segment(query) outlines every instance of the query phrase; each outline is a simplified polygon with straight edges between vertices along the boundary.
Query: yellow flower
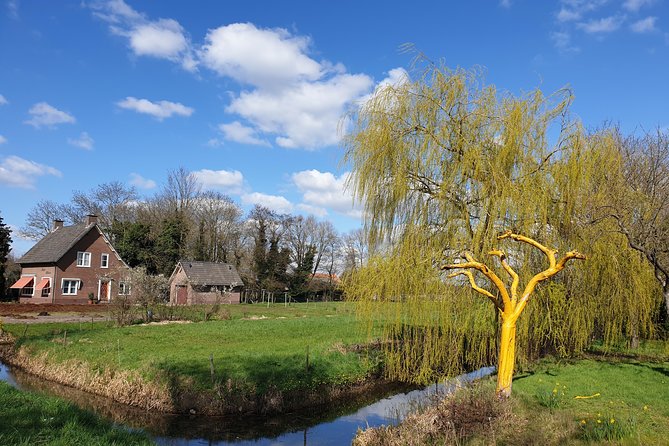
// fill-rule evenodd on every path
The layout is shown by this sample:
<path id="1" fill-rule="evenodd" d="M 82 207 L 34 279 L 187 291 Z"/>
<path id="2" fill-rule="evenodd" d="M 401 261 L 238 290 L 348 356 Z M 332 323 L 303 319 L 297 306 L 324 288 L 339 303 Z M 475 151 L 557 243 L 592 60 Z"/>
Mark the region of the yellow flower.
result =
<path id="1" fill-rule="evenodd" d="M 586 419 L 585 421 L 584 419 L 580 421 L 581 425 L 585 425 L 586 423 Z"/>
<path id="2" fill-rule="evenodd" d="M 644 411 L 647 411 L 649 409 L 647 405 L 644 405 L 643 408 Z"/>
<path id="3" fill-rule="evenodd" d="M 613 418 L 611 418 L 609 422 L 610 424 L 614 424 L 615 423 L 615 419 Z"/>
<path id="4" fill-rule="evenodd" d="M 601 420 L 599 418 L 597 421 L 598 424 L 601 424 Z"/>
<path id="5" fill-rule="evenodd" d="M 554 395 L 555 394 L 557 393 L 557 389 L 554 388 L 553 391 Z"/>

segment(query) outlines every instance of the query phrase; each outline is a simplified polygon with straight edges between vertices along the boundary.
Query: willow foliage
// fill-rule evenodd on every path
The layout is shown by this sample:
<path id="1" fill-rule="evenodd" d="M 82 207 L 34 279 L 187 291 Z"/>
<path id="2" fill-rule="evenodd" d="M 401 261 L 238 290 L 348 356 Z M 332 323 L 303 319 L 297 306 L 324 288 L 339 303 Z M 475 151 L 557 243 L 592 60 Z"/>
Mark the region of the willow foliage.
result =
<path id="1" fill-rule="evenodd" d="M 518 363 L 548 353 L 567 355 L 583 350 L 597 335 L 612 343 L 629 334 L 649 335 L 655 303 L 651 296 L 655 287 L 643 262 L 606 228 L 588 223 L 589 202 L 597 199 L 603 165 L 615 169 L 617 158 L 607 158 L 607 136 L 586 134 L 568 112 L 572 97 L 566 89 L 547 97 L 538 90 L 517 97 L 484 84 L 480 71 L 453 70 L 431 64 L 415 78 L 382 88 L 350 116 L 354 127 L 345 138 L 346 150 L 344 161 L 353 167 L 349 186 L 365 206 L 365 229 L 371 244 L 385 246 L 367 264 L 349 277 L 345 285 L 348 297 L 357 301 L 360 315 L 368 324 L 382 327 L 389 377 L 425 383 L 472 368 L 494 363 L 497 353 L 497 315 L 490 302 L 473 293 L 465 282 L 445 281 L 437 267 L 467 249 L 503 277 L 508 277 L 486 253 L 496 245 L 495 235 L 509 228 L 566 252 L 571 247 L 589 255 L 589 262 L 572 269 L 555 283 L 540 286 L 518 324 Z M 504 244 L 513 267 L 524 281 L 545 267 L 545 257 L 529 247 Z"/>

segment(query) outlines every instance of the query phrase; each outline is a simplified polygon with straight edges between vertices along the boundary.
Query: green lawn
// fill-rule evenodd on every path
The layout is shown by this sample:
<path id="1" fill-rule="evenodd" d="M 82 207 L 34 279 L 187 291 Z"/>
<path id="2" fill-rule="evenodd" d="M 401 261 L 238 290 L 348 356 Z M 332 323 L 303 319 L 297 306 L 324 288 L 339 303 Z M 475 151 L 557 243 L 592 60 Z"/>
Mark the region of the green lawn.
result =
<path id="1" fill-rule="evenodd" d="M 79 409 L 74 405 L 59 399 L 16 390 L 6 383 L 0 381 L 0 445 L 23 445 L 27 446 L 38 445 L 60 446 L 127 445 L 147 445 L 154 444 L 146 435 L 126 430 L 101 419 L 89 412 Z"/>
<path id="2" fill-rule="evenodd" d="M 224 306 L 218 317 L 226 319 L 184 324 L 150 325 L 136 325 L 118 328 L 101 323 L 31 325 L 26 329 L 25 325 L 6 325 L 5 329 L 19 339 L 18 344 L 26 347 L 34 354 L 47 352 L 50 361 L 82 360 L 92 369 L 118 369 L 139 371 L 145 378 L 158 380 L 175 377 L 190 377 L 196 388 L 211 388 L 210 355 L 213 355 L 216 381 L 225 381 L 229 379 L 251 385 L 261 392 L 271 384 L 280 390 L 307 389 L 322 384 L 335 384 L 359 381 L 375 369 L 376 361 L 365 353 L 348 351 L 344 346 L 366 342 L 367 337 L 356 323 L 352 305 L 345 303 L 294 304 L 286 308 L 283 304 Z"/>

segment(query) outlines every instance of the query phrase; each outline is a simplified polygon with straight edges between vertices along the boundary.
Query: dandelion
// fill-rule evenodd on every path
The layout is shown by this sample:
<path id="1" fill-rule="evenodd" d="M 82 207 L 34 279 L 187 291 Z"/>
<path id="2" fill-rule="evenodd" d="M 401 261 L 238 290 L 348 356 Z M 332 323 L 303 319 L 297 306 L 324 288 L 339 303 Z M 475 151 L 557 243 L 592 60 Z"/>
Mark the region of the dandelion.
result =
<path id="1" fill-rule="evenodd" d="M 615 423 L 615 419 L 613 418 L 611 418 L 609 422 L 610 424 L 614 424 Z"/>

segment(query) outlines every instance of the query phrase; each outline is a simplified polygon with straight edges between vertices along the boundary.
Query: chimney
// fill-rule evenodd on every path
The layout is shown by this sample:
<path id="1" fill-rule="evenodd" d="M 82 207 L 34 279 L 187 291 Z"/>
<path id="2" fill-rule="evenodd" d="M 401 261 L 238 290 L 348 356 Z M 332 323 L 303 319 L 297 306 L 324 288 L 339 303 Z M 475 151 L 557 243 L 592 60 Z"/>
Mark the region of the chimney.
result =
<path id="1" fill-rule="evenodd" d="M 59 219 L 54 219 L 53 224 L 52 232 L 63 227 L 64 223 L 64 221 Z"/>
<path id="2" fill-rule="evenodd" d="M 87 222 L 86 220 L 87 225 L 97 224 L 98 220 L 98 216 L 93 214 L 88 214 L 87 217 Z"/>

